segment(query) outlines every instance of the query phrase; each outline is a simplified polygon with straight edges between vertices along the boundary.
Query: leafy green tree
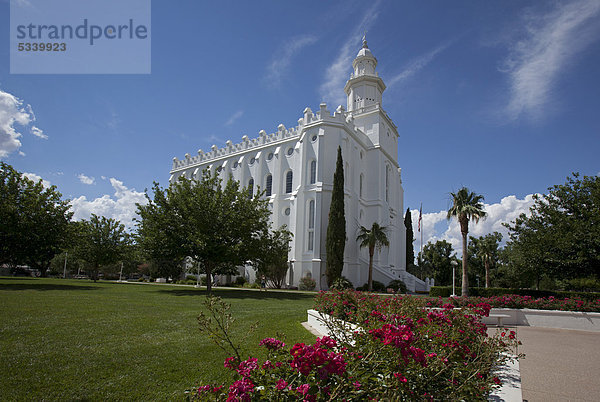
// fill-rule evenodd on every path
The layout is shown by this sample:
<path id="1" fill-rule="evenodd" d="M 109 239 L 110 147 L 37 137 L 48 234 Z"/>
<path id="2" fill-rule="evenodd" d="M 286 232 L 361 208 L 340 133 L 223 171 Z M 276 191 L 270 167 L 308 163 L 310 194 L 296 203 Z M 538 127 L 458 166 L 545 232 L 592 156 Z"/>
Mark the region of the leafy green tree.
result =
<path id="1" fill-rule="evenodd" d="M 327 258 L 326 273 L 328 286 L 331 286 L 336 279 L 340 278 L 343 270 L 344 260 L 344 252 L 346 240 L 346 225 L 344 205 L 344 179 L 343 162 L 341 149 L 338 145 L 336 168 L 334 175 L 332 195 L 326 239 L 326 250 Z"/>
<path id="2" fill-rule="evenodd" d="M 405 216 L 404 223 L 406 230 L 406 245 L 405 243 L 406 251 L 406 261 L 407 269 L 414 264 L 415 257 L 414 252 L 414 233 L 412 225 L 412 220 L 410 208 L 407 209 Z"/>
<path id="3" fill-rule="evenodd" d="M 452 207 L 448 210 L 447 219 L 449 220 L 453 217 L 457 218 L 460 225 L 462 238 L 462 250 L 463 254 L 462 263 L 462 296 L 468 296 L 468 251 L 467 247 L 468 243 L 468 226 L 471 219 L 477 222 L 486 216 L 482 202 L 484 198 L 482 195 L 478 195 L 470 191 L 467 187 L 462 187 L 457 193 L 451 193 L 453 203 Z"/>
<path id="4" fill-rule="evenodd" d="M 452 244 L 444 240 L 441 240 L 434 243 L 429 242 L 423 247 L 423 251 L 419 253 L 420 269 L 421 267 L 423 276 L 433 277 L 435 280 L 435 284 L 441 286 L 450 285 L 452 281 L 452 261 L 456 261 Z"/>
<path id="5" fill-rule="evenodd" d="M 509 263 L 534 280 L 539 289 L 540 280 L 545 276 L 566 280 L 575 278 L 590 277 L 598 278 L 600 274 L 600 177 L 596 176 L 580 178 L 579 174 L 573 173 L 572 177 L 567 177 L 566 183 L 548 188 L 548 194 L 534 196 L 534 204 L 530 209 L 530 215 L 522 214 L 511 224 L 505 224 L 509 229 L 510 240 L 507 245 Z"/>
<path id="6" fill-rule="evenodd" d="M 177 212 L 167 198 L 166 191 L 161 190 L 154 182 L 154 200 L 144 205 L 137 204 L 140 219 L 136 219 L 137 229 L 136 238 L 141 254 L 146 258 L 148 274 L 152 277 L 176 278 L 181 273 L 187 250 L 180 246 L 182 241 L 180 220 L 182 216 Z"/>
<path id="7" fill-rule="evenodd" d="M 389 241 L 386 232 L 386 227 L 382 227 L 375 221 L 370 229 L 361 226 L 356 240 L 360 242 L 359 244 L 360 248 L 367 247 L 369 251 L 369 260 L 368 283 L 368 290 L 373 291 L 373 282 L 372 278 L 373 266 L 373 258 L 375 250 L 380 251 L 383 246 L 389 246 Z"/>
<path id="8" fill-rule="evenodd" d="M 11 265 L 25 264 L 40 271 L 41 275 L 45 276 L 51 261 L 61 250 L 66 241 L 68 226 L 72 215 L 69 202 L 61 199 L 62 195 L 57 190 L 55 186 L 45 188 L 40 180 L 36 183 L 26 177 L 4 162 L 0 162 L 0 263 Z"/>
<path id="9" fill-rule="evenodd" d="M 253 265 L 256 271 L 258 277 L 264 275 L 267 280 L 276 288 L 281 288 L 285 282 L 285 277 L 288 270 L 288 254 L 291 248 L 290 244 L 293 234 L 287 230 L 286 225 L 284 225 L 276 230 L 263 236 L 261 240 L 261 251 Z"/>
<path id="10" fill-rule="evenodd" d="M 138 223 L 138 234 L 145 250 L 156 257 L 162 253 L 173 261 L 188 256 L 199 263 L 209 279 L 214 274 L 227 274 L 234 273 L 236 268 L 257 259 L 260 252 L 260 243 L 263 235 L 268 232 L 270 212 L 267 205 L 267 200 L 258 195 L 249 199 L 247 189 L 241 188 L 238 182 L 230 178 L 224 187 L 216 174 L 212 176 L 206 170 L 201 180 L 189 180 L 183 177 L 164 190 L 156 182 L 153 189 L 154 200 L 147 196 L 148 201 L 146 205 L 138 205 L 138 213 L 142 219 Z M 207 280 L 207 293 L 212 291 L 212 280 Z"/>
<path id="11" fill-rule="evenodd" d="M 75 248 L 75 252 L 78 257 L 85 262 L 86 266 L 92 271 L 92 277 L 95 283 L 97 280 L 100 267 L 110 265 L 122 260 L 127 255 L 130 240 L 123 224 L 114 219 L 92 214 L 89 220 L 83 220 L 78 222 L 77 238 Z"/>
<path id="12" fill-rule="evenodd" d="M 494 232 L 478 238 L 470 236 L 469 253 L 470 258 L 480 263 L 483 267 L 485 275 L 485 288 L 490 287 L 490 267 L 495 267 L 497 264 L 500 257 L 500 251 L 499 244 L 502 239 L 502 235 L 498 232 Z"/>

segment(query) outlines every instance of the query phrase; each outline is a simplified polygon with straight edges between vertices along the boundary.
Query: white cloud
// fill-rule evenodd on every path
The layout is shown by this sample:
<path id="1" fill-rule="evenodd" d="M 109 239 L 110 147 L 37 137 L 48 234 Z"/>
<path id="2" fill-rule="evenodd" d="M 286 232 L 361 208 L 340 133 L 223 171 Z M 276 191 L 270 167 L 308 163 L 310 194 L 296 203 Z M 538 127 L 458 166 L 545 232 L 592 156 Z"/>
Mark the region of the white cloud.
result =
<path id="1" fill-rule="evenodd" d="M 22 135 L 15 127 L 16 124 L 26 127 L 32 122 L 36 120 L 30 105 L 23 106 L 23 101 L 11 94 L 0 90 L 0 157 L 6 157 L 11 153 L 19 150 L 22 144 L 19 139 Z M 32 126 L 31 131 L 33 134 L 42 138 L 47 138 L 39 128 Z M 21 156 L 24 156 L 24 153 L 20 152 Z"/>
<path id="2" fill-rule="evenodd" d="M 380 1 L 376 1 L 366 12 L 363 18 L 350 35 L 348 40 L 341 48 L 335 60 L 327 67 L 324 80 L 319 89 L 322 100 L 334 106 L 345 104 L 345 99 L 343 90 L 345 83 L 349 77 L 348 73 L 355 54 L 359 50 L 362 36 L 367 29 L 374 23 L 378 16 L 378 12 Z"/>
<path id="3" fill-rule="evenodd" d="M 48 136 L 42 132 L 44 131 L 35 126 L 32 126 L 30 130 L 32 134 L 33 134 L 38 137 L 44 139 L 48 139 Z"/>
<path id="4" fill-rule="evenodd" d="M 505 222 L 508 223 L 513 222 L 522 212 L 529 216 L 529 208 L 534 204 L 533 197 L 533 193 L 520 199 L 513 195 L 502 198 L 499 203 L 489 204 L 484 204 L 487 217 L 476 223 L 472 220 L 469 224 L 469 236 L 478 237 L 497 231 L 502 234 L 504 243 L 508 238 L 508 229 L 501 225 Z M 443 210 L 442 211 L 433 213 L 424 213 L 422 219 L 423 241 L 423 245 L 440 240 L 445 240 L 451 243 L 458 256 L 462 256 L 462 237 L 459 224 L 454 217 L 449 221 L 446 219 L 447 211 Z M 418 220 L 419 214 L 419 210 L 411 210 L 411 214 L 415 239 L 414 246 L 416 256 L 420 250 L 421 244 L 421 234 L 417 229 Z"/>
<path id="5" fill-rule="evenodd" d="M 110 182 L 114 190 L 113 196 L 106 194 L 100 197 L 90 201 L 85 196 L 81 196 L 72 200 L 71 203 L 74 213 L 73 220 L 89 219 L 92 213 L 101 216 L 118 220 L 127 227 L 133 228 L 133 219 L 136 215 L 136 203 L 142 204 L 146 204 L 145 194 L 128 188 L 120 181 L 114 178 L 110 178 Z"/>
<path id="6" fill-rule="evenodd" d="M 270 87 L 279 87 L 282 78 L 286 73 L 293 57 L 304 47 L 312 44 L 316 41 L 316 37 L 309 35 L 303 35 L 301 36 L 293 37 L 282 46 L 274 56 L 273 59 L 267 68 L 267 74 L 266 78 L 267 82 Z"/>
<path id="7" fill-rule="evenodd" d="M 225 123 L 224 125 L 226 126 L 230 126 L 244 114 L 243 110 L 239 110 L 233 114 Z"/>
<path id="8" fill-rule="evenodd" d="M 394 76 L 388 81 L 387 86 L 388 88 L 398 83 L 401 83 L 405 81 L 416 74 L 422 69 L 428 65 L 437 55 L 443 51 L 452 44 L 453 41 L 446 41 L 437 47 L 426 53 L 422 55 L 411 60 L 405 67 L 402 71 Z"/>
<path id="9" fill-rule="evenodd" d="M 37 183 L 40 180 L 42 180 L 42 183 L 45 188 L 49 188 L 51 185 L 51 183 L 40 176 L 34 173 L 24 172 L 23 175 L 24 176 L 33 181 Z"/>
<path id="10" fill-rule="evenodd" d="M 95 178 L 93 177 L 89 177 L 82 173 L 77 176 L 81 183 L 88 185 L 92 185 L 95 184 Z"/>
<path id="11" fill-rule="evenodd" d="M 542 117 L 547 106 L 553 99 L 552 90 L 564 69 L 568 67 L 584 49 L 600 37 L 600 2 L 596 0 L 580 0 L 561 3 L 550 12 L 544 15 L 536 15 L 532 12 L 526 13 L 524 18 L 526 33 L 525 38 L 512 44 L 508 58 L 504 62 L 503 72 L 509 74 L 510 88 L 510 99 L 504 111 L 508 117 L 514 120 L 523 115 L 538 119 Z"/>

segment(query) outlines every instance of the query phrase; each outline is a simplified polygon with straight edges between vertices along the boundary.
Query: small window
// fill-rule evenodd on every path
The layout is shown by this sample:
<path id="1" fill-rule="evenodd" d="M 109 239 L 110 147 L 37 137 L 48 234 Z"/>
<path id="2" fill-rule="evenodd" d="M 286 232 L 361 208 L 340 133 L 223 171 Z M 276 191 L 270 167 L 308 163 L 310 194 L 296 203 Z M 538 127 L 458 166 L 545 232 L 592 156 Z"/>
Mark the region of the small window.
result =
<path id="1" fill-rule="evenodd" d="M 311 140 L 313 141 L 311 142 L 316 142 L 318 138 L 318 137 L 317 135 L 313 135 Z"/>
<path id="2" fill-rule="evenodd" d="M 235 161 L 233 165 L 233 167 L 234 169 L 238 167 L 239 165 L 238 161 Z"/>
<path id="3" fill-rule="evenodd" d="M 308 239 L 307 250 L 309 251 L 313 251 L 314 247 L 314 238 L 315 216 L 315 202 L 314 200 L 310 200 L 309 204 L 308 213 Z"/>
<path id="4" fill-rule="evenodd" d="M 218 174 L 219 173 L 223 170 L 223 169 L 222 165 L 221 167 L 220 165 L 219 168 L 218 166 L 216 170 Z"/>
<path id="5" fill-rule="evenodd" d="M 292 191 L 293 173 L 292 171 L 288 171 L 286 174 L 285 193 L 291 193 Z"/>
<path id="6" fill-rule="evenodd" d="M 267 197 L 272 195 L 272 176 L 270 173 L 266 178 L 266 195 Z"/>
<path id="7" fill-rule="evenodd" d="M 291 146 L 287 151 L 287 155 L 290 156 L 293 154 L 294 150 Z"/>
<path id="8" fill-rule="evenodd" d="M 269 161 L 273 159 L 274 154 L 272 152 L 268 154 L 267 159 Z"/>
<path id="9" fill-rule="evenodd" d="M 385 196 L 386 202 L 389 202 L 389 172 L 390 170 L 389 166 L 386 165 L 385 180 Z"/>
<path id="10" fill-rule="evenodd" d="M 254 183 L 254 179 L 251 178 L 248 183 L 248 197 L 249 199 L 253 198 L 253 191 Z"/>
<path id="11" fill-rule="evenodd" d="M 364 177 L 362 173 L 361 172 L 359 179 L 359 195 L 362 199 L 363 193 L 363 183 Z"/>
<path id="12" fill-rule="evenodd" d="M 362 150 L 361 152 L 360 150 L 360 159 L 362 160 L 364 155 Z"/>
<path id="13" fill-rule="evenodd" d="M 284 210 L 284 214 L 287 216 L 289 216 L 291 212 L 291 210 L 289 207 Z"/>
<path id="14" fill-rule="evenodd" d="M 315 184 L 316 182 L 316 161 L 314 160 L 312 160 L 310 164 L 310 184 Z"/>
<path id="15" fill-rule="evenodd" d="M 252 157 L 249 162 L 250 165 L 254 164 L 256 160 L 255 157 Z"/>

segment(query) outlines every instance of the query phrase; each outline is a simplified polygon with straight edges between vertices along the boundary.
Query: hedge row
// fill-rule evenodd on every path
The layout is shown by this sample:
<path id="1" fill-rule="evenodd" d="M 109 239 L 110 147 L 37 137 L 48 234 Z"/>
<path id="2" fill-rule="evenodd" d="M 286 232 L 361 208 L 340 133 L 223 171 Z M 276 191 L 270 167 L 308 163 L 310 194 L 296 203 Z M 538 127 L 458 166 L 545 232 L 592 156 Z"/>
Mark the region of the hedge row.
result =
<path id="1" fill-rule="evenodd" d="M 568 298 L 594 301 L 600 298 L 600 293 L 596 292 L 553 291 L 529 289 L 509 288 L 489 288 L 473 287 L 469 289 L 469 295 L 472 296 L 488 297 L 499 296 L 508 294 L 512 294 L 524 296 L 530 296 L 536 298 L 548 297 L 552 296 L 556 298 Z M 433 286 L 430 290 L 429 295 L 432 297 L 449 297 L 452 293 L 452 286 Z M 461 287 L 455 287 L 456 295 L 461 296 Z"/>

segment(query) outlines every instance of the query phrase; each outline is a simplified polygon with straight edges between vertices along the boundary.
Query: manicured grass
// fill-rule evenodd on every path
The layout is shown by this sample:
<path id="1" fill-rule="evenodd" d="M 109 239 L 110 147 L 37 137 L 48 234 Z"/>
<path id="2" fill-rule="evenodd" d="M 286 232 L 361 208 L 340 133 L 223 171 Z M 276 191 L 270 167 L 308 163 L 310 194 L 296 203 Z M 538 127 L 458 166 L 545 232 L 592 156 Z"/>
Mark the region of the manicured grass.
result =
<path id="1" fill-rule="evenodd" d="M 0 400 L 149 400 L 182 399 L 184 390 L 194 385 L 227 381 L 231 373 L 223 367 L 223 359 L 228 356 L 198 330 L 197 315 L 204 308 L 205 290 L 160 284 L 125 284 L 76 280 L 20 278 L 0 278 Z M 316 339 L 299 324 L 306 319 L 306 310 L 313 305 L 313 294 L 270 291 L 266 293 L 248 289 L 230 290 L 216 288 L 214 293 L 232 305 L 232 313 L 237 320 L 233 327 L 235 338 L 247 345 L 257 357 L 264 356 L 257 345 L 260 339 L 281 332 L 286 333 L 286 343 L 311 342 Z M 257 320 L 259 324 L 256 333 L 248 335 L 247 328 Z"/>

